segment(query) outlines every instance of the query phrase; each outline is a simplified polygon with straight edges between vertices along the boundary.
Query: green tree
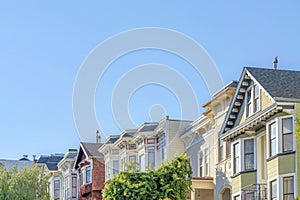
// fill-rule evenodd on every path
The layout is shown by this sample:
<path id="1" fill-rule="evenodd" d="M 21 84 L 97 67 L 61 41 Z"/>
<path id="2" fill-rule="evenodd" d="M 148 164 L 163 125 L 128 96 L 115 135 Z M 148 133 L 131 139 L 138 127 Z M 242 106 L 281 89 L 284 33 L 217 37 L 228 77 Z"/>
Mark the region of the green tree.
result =
<path id="1" fill-rule="evenodd" d="M 185 154 L 176 158 L 170 163 L 165 163 L 160 167 L 156 170 L 152 171 L 148 170 L 147 172 L 138 172 L 134 170 L 125 171 L 119 174 L 114 178 L 110 180 L 105 183 L 104 196 L 104 200 L 155 200 L 164 199 L 179 200 L 186 199 L 186 195 L 191 189 L 191 178 L 192 170 L 190 165 L 188 156 Z"/>
<path id="2" fill-rule="evenodd" d="M 0 199 L 3 200 L 46 200 L 50 199 L 49 195 L 47 191 L 47 182 L 48 178 L 44 176 L 44 177 L 40 175 L 40 171 L 38 167 L 31 167 L 33 168 L 26 167 L 19 171 L 18 171 L 16 166 L 10 169 L 4 169 L 3 166 L 0 166 Z"/>

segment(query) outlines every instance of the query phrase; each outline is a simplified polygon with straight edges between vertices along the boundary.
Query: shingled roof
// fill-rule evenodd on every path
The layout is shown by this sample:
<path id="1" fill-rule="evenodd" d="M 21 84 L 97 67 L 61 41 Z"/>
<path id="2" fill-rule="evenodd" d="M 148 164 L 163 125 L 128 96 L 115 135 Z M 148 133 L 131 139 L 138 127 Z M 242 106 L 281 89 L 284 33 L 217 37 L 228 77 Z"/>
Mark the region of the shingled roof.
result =
<path id="1" fill-rule="evenodd" d="M 81 161 L 83 155 L 84 153 L 86 157 L 97 158 L 103 158 L 103 154 L 98 151 L 98 149 L 104 144 L 102 143 L 92 143 L 82 142 L 81 141 L 80 146 L 76 159 L 74 167 L 76 169 L 78 169 L 78 165 Z"/>
<path id="2" fill-rule="evenodd" d="M 89 143 L 83 142 L 81 143 L 83 147 L 85 152 L 86 152 L 87 156 L 100 157 L 101 157 L 104 155 L 97 150 L 104 144 L 100 143 Z"/>
<path id="3" fill-rule="evenodd" d="M 284 70 L 278 70 L 262 68 L 246 67 L 246 69 L 261 85 L 275 100 L 286 99 L 296 99 L 300 100 L 300 71 Z"/>

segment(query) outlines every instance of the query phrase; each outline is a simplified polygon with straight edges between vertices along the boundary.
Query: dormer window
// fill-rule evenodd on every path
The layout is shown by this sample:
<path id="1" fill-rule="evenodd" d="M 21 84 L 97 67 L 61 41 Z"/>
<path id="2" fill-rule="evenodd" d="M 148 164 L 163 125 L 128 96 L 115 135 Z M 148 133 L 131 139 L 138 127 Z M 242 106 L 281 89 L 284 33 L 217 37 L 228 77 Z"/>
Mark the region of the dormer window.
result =
<path id="1" fill-rule="evenodd" d="M 258 85 L 253 85 L 249 87 L 246 92 L 246 116 L 248 117 L 260 110 L 260 94 Z"/>

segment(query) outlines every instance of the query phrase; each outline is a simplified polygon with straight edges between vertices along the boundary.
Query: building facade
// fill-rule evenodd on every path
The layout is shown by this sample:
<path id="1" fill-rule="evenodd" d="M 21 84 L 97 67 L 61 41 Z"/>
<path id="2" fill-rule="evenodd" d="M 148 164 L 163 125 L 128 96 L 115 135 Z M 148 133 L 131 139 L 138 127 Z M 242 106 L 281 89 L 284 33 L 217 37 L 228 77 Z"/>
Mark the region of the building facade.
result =
<path id="1" fill-rule="evenodd" d="M 102 191 L 104 187 L 105 175 L 105 165 L 104 158 L 103 154 L 97 150 L 102 146 L 102 143 L 85 143 L 81 142 L 80 145 L 74 166 L 74 168 L 78 173 L 78 200 L 102 200 Z"/>
<path id="2" fill-rule="evenodd" d="M 180 140 L 179 135 L 192 121 L 174 120 L 166 116 L 158 122 L 144 123 L 136 129 L 132 129 L 124 130 L 119 136 L 111 136 L 107 138 L 103 146 L 99 147 L 99 152 L 103 153 L 105 159 L 106 171 L 106 180 L 113 178 L 118 173 L 125 170 L 131 166 L 143 171 L 156 168 L 164 161 L 171 161 L 176 153 L 179 155 L 184 152 L 184 143 Z"/>
<path id="3" fill-rule="evenodd" d="M 230 200 L 230 192 L 231 188 L 230 183 L 230 168 L 223 172 L 218 169 L 222 165 L 224 159 L 228 158 L 228 145 L 222 141 L 218 140 L 220 131 L 232 98 L 238 82 L 231 82 L 219 91 L 214 94 L 211 100 L 203 105 L 206 110 L 203 115 L 193 122 L 190 125 L 181 135 L 180 138 L 184 141 L 185 147 L 185 151 L 190 158 L 190 162 L 193 170 L 192 183 L 193 191 L 189 194 L 188 199 L 193 200 L 199 200 L 203 199 L 210 200 L 216 199 L 225 200 Z M 221 164 L 218 164 L 220 160 Z"/>
<path id="4" fill-rule="evenodd" d="M 41 175 L 44 176 L 49 176 L 48 185 L 48 191 L 50 195 L 50 200 L 62 200 L 63 196 L 61 195 L 62 179 L 61 173 L 58 170 L 58 163 L 64 158 L 64 154 L 60 154 L 56 153 L 57 154 L 47 155 L 43 155 L 39 156 L 36 162 L 36 164 L 41 170 Z"/>
<path id="5" fill-rule="evenodd" d="M 77 150 L 75 149 L 69 149 L 67 153 L 65 154 L 63 158 L 58 164 L 58 171 L 60 174 L 60 199 L 65 200 L 76 200 L 77 198 L 77 171 L 73 168 L 77 154 Z"/>
<path id="6" fill-rule="evenodd" d="M 298 172 L 299 166 L 299 145 L 296 141 L 295 132 L 295 126 L 296 118 L 300 113 L 300 71 L 295 71 L 245 67 L 239 81 L 238 86 L 223 125 L 221 132 L 221 139 L 231 143 L 231 166 L 232 170 L 231 174 L 232 196 L 232 200 L 249 199 L 293 199 L 297 197 L 299 193 L 299 176 Z"/>

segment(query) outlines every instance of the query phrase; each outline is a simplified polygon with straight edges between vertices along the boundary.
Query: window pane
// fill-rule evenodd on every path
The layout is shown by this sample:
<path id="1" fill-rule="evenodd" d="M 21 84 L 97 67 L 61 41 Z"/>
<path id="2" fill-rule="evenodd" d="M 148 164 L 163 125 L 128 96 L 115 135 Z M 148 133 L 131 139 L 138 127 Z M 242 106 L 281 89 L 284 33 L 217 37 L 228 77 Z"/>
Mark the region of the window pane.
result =
<path id="1" fill-rule="evenodd" d="M 148 167 L 150 167 L 150 169 L 154 169 L 155 165 L 155 152 L 153 151 L 149 151 L 148 154 Z"/>
<path id="2" fill-rule="evenodd" d="M 259 89 L 258 85 L 255 85 L 254 90 L 254 96 L 255 98 L 259 97 Z"/>
<path id="3" fill-rule="evenodd" d="M 249 139 L 251 140 L 246 140 L 244 141 L 245 149 L 245 153 L 254 153 L 254 139 Z"/>
<path id="4" fill-rule="evenodd" d="M 287 134 L 283 135 L 283 151 L 289 151 L 293 150 L 293 134 Z"/>
<path id="5" fill-rule="evenodd" d="M 145 155 L 143 154 L 139 156 L 139 168 L 141 171 L 145 171 Z"/>
<path id="6" fill-rule="evenodd" d="M 205 149 L 205 163 L 208 163 L 208 158 L 209 154 L 208 149 Z"/>
<path id="7" fill-rule="evenodd" d="M 276 139 L 272 139 L 274 140 L 271 140 L 271 145 L 270 143 L 271 147 L 270 156 L 272 156 L 276 155 L 276 142 L 277 144 Z"/>
<path id="8" fill-rule="evenodd" d="M 91 166 L 87 166 L 89 167 L 86 167 L 86 183 L 91 183 Z"/>
<path id="9" fill-rule="evenodd" d="M 245 155 L 245 170 L 255 169 L 254 168 L 254 154 L 249 154 Z"/>
<path id="10" fill-rule="evenodd" d="M 226 156 L 227 158 L 230 154 L 231 156 L 231 143 L 230 142 L 226 142 Z"/>
<path id="11" fill-rule="evenodd" d="M 285 119 L 282 120 L 282 125 L 283 131 L 282 129 L 283 134 L 286 133 L 294 132 L 293 131 L 293 126 L 292 122 L 293 124 L 292 118 L 287 118 Z"/>
<path id="12" fill-rule="evenodd" d="M 136 163 L 136 156 L 129 156 L 129 158 L 130 162 L 135 163 Z"/>
<path id="13" fill-rule="evenodd" d="M 237 157 L 239 156 L 239 143 L 238 143 L 234 145 L 234 156 Z"/>
<path id="14" fill-rule="evenodd" d="M 113 175 L 115 175 L 119 173 L 119 160 L 113 160 Z"/>
<path id="15" fill-rule="evenodd" d="M 284 183 L 283 188 L 284 194 L 293 194 L 294 192 L 294 184 L 293 177 L 285 177 L 283 181 L 284 181 L 283 185 Z"/>
<path id="16" fill-rule="evenodd" d="M 273 181 L 271 183 L 271 198 L 273 199 L 277 199 L 277 180 Z"/>
<path id="17" fill-rule="evenodd" d="M 274 123 L 270 125 L 270 135 L 271 139 L 276 137 L 276 124 Z"/>
<path id="18" fill-rule="evenodd" d="M 260 99 L 258 98 L 256 98 L 254 102 L 255 103 L 254 110 L 255 108 L 255 112 L 259 110 L 260 110 Z"/>
<path id="19" fill-rule="evenodd" d="M 236 143 L 234 146 L 234 173 L 236 173 L 240 171 L 240 165 L 239 150 L 239 143 Z"/>

